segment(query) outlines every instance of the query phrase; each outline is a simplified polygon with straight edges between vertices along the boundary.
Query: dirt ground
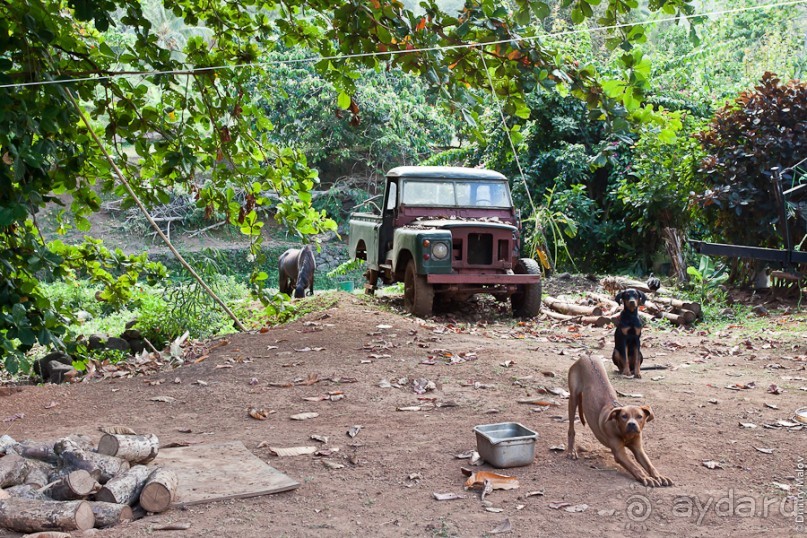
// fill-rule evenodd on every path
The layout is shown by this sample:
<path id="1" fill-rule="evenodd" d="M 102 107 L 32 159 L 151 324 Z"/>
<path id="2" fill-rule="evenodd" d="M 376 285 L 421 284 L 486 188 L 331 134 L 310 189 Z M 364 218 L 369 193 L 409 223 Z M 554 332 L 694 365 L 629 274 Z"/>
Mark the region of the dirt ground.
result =
<path id="1" fill-rule="evenodd" d="M 607 372 L 623 403 L 651 404 L 656 418 L 644 430 L 645 448 L 658 470 L 676 482 L 672 488 L 645 489 L 619 467 L 586 427 L 577 424 L 577 442 L 587 449 L 576 462 L 555 448 L 567 444 L 567 400 L 550 389 L 567 388 L 566 373 L 573 361 L 585 355 L 610 356 L 614 330 L 539 321 L 515 324 L 489 303 L 474 304 L 457 313 L 423 320 L 401 314 L 401 298 L 377 298 L 338 293 L 334 306 L 268 332 L 230 336 L 204 359 L 158 375 L 66 385 L 32 386 L 0 396 L 3 432 L 17 439 L 44 440 L 79 432 L 99 439 L 98 425 L 121 425 L 157 434 L 163 443 L 209 443 L 240 440 L 257 456 L 301 483 L 297 490 L 254 498 L 204 504 L 151 516 L 114 529 L 91 532 L 100 537 L 151 537 L 156 527 L 171 522 L 190 522 L 190 530 L 156 533 L 162 536 L 490 536 L 509 527 L 511 536 L 793 536 L 806 531 L 796 523 L 804 508 L 803 468 L 807 454 L 807 430 L 763 426 L 791 419 L 796 409 L 807 405 L 807 345 L 804 315 L 773 311 L 760 329 L 749 330 L 738 324 L 711 334 L 700 328 L 685 330 L 653 325 L 644 332 L 645 374 L 642 379 L 623 378 L 607 361 Z M 519 478 L 519 489 L 493 491 L 482 502 L 478 491 L 464 491 L 466 461 L 455 456 L 475 448 L 474 425 L 513 421 L 538 432 L 533 464 L 498 471 Z M 266 446 L 331 448 L 331 456 L 275 457 Z M 247 416 L 251 406 L 275 410 L 264 422 Z M 418 378 L 434 382 L 435 389 L 419 396 L 412 388 Z M 342 390 L 345 398 L 310 402 L 305 399 Z M 438 502 L 433 493 L 455 493 L 463 498 Z M 290 415 L 317 412 L 317 418 L 295 422 Z M 312 433 L 329 437 L 327 445 L 311 440 Z M 172 403 L 150 401 L 154 396 L 173 396 Z M 518 403 L 524 399 L 542 400 L 547 406 Z M 352 439 L 346 432 L 358 424 L 362 428 Z M 777 395 L 768 391 L 772 384 L 784 391 Z M 323 461 L 345 465 L 330 469 Z M 713 470 L 703 462 L 718 462 Z"/>

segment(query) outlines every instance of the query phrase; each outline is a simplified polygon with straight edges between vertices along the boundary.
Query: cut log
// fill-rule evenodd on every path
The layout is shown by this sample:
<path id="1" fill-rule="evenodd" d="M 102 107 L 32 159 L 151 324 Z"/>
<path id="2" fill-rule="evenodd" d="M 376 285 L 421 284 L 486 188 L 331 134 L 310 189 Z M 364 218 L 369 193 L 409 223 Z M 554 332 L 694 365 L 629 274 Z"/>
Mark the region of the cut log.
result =
<path id="1" fill-rule="evenodd" d="M 551 318 L 560 321 L 568 321 L 574 323 L 589 325 L 593 325 L 599 327 L 604 327 L 611 323 L 611 319 L 605 316 L 574 316 L 560 313 L 549 310 L 545 310 L 544 313 Z"/>
<path id="2" fill-rule="evenodd" d="M 28 472 L 24 480 L 24 484 L 33 486 L 39 488 L 43 487 L 49 483 L 49 476 L 52 470 L 51 465 L 41 461 L 28 459 L 26 461 L 28 468 Z"/>
<path id="3" fill-rule="evenodd" d="M 22 538 L 71 538 L 71 534 L 62 532 L 50 531 L 44 532 L 38 532 L 24 535 Z"/>
<path id="4" fill-rule="evenodd" d="M 139 463 L 144 464 L 150 462 L 157 456 L 159 449 L 159 441 L 156 435 L 152 434 L 140 435 L 128 435 L 110 434 L 108 433 L 103 435 L 99 442 L 97 452 L 103 454 L 119 457 L 133 464 Z"/>
<path id="5" fill-rule="evenodd" d="M 654 319 L 652 315 L 646 312 L 642 311 L 638 311 L 637 314 L 643 321 L 645 325 Z M 616 314 L 607 318 L 614 326 L 618 326 L 620 317 L 621 314 Z"/>
<path id="6" fill-rule="evenodd" d="M 29 469 L 26 459 L 16 454 L 10 454 L 0 458 L 0 488 L 4 488 L 23 484 L 28 473 Z"/>
<path id="7" fill-rule="evenodd" d="M 138 501 L 142 490 L 153 469 L 147 467 L 142 465 L 136 465 L 123 475 L 114 478 L 108 481 L 95 495 L 96 500 L 105 502 L 132 505 Z"/>
<path id="8" fill-rule="evenodd" d="M 661 315 L 664 318 L 670 321 L 674 324 L 681 326 L 686 324 L 686 321 L 684 317 L 677 314 L 666 312 L 662 312 Z"/>
<path id="9" fill-rule="evenodd" d="M 610 292 L 615 294 L 619 291 L 631 288 L 647 293 L 651 293 L 651 291 L 645 283 L 635 280 L 617 276 L 612 276 L 601 279 L 601 286 Z"/>
<path id="10" fill-rule="evenodd" d="M 9 452 L 13 452 L 25 458 L 42 461 L 49 464 L 53 465 L 57 463 L 58 459 L 53 447 L 54 443 L 38 442 L 25 442 L 13 445 L 9 448 Z"/>
<path id="11" fill-rule="evenodd" d="M 615 310 L 619 307 L 619 304 L 610 297 L 604 294 L 591 292 L 587 294 L 589 298 L 593 299 L 601 304 L 606 308 L 609 313 Z"/>
<path id="12" fill-rule="evenodd" d="M 124 522 L 134 520 L 133 515 L 132 508 L 125 504 L 118 504 L 106 502 L 92 502 L 90 503 L 95 519 L 95 528 L 102 528 L 115 526 Z"/>
<path id="13" fill-rule="evenodd" d="M 2 490 L 12 497 L 24 499 L 45 500 L 50 500 L 40 489 L 28 484 L 15 486 Z"/>
<path id="14" fill-rule="evenodd" d="M 695 313 L 696 317 L 700 317 L 702 310 L 700 303 L 683 301 L 676 299 L 665 297 L 655 297 L 654 301 L 659 304 L 671 306 L 676 309 L 684 309 L 689 310 Z"/>
<path id="15" fill-rule="evenodd" d="M 14 498 L 0 501 L 0 526 L 14 531 L 26 533 L 48 531 L 53 530 L 60 531 L 87 530 L 93 528 L 95 520 L 90 504 L 85 501 L 71 501 L 67 502 L 51 501 L 42 501 Z"/>
<path id="16" fill-rule="evenodd" d="M 175 497 L 178 484 L 178 480 L 177 476 L 173 471 L 163 468 L 158 468 L 152 472 L 143 488 L 139 500 L 140 505 L 148 512 L 158 513 L 168 510 Z"/>
<path id="17" fill-rule="evenodd" d="M 79 469 L 71 472 L 50 487 L 50 495 L 55 500 L 59 500 L 66 501 L 83 499 L 93 492 L 97 484 L 94 478 L 85 470 Z"/>
<path id="18" fill-rule="evenodd" d="M 684 324 L 689 324 L 694 322 L 697 318 L 696 314 L 690 310 L 685 309 L 678 309 L 674 312 L 682 318 L 683 318 Z"/>
<path id="19" fill-rule="evenodd" d="M 128 471 L 130 466 L 128 462 L 122 459 L 112 456 L 81 450 L 72 450 L 64 450 L 60 455 L 62 470 L 69 470 L 69 471 L 81 469 L 87 471 L 95 477 L 99 483 L 104 484 L 112 478 Z"/>
<path id="20" fill-rule="evenodd" d="M 595 306 L 585 306 L 561 301 L 553 297 L 547 296 L 542 299 L 543 303 L 552 309 L 562 314 L 573 315 L 596 316 L 602 316 L 602 308 Z"/>

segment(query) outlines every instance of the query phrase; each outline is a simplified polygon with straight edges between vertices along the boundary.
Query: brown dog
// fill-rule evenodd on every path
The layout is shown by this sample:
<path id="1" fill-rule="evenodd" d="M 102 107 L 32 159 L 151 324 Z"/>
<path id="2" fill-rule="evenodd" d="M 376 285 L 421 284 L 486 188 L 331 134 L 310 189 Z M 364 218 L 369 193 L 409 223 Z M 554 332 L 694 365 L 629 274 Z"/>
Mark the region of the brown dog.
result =
<path id="1" fill-rule="evenodd" d="M 621 406 L 616 399 L 616 393 L 609 381 L 605 369 L 600 360 L 590 357 L 582 357 L 571 366 L 568 376 L 569 392 L 569 422 L 567 455 L 573 459 L 577 459 L 574 424 L 577 409 L 583 426 L 587 422 L 597 439 L 611 450 L 616 461 L 634 476 L 642 485 L 653 487 L 673 485 L 672 481 L 658 473 L 643 450 L 641 433 L 645 423 L 653 420 L 654 416 L 650 406 Z M 636 462 L 629 458 L 626 448 L 634 454 Z"/>

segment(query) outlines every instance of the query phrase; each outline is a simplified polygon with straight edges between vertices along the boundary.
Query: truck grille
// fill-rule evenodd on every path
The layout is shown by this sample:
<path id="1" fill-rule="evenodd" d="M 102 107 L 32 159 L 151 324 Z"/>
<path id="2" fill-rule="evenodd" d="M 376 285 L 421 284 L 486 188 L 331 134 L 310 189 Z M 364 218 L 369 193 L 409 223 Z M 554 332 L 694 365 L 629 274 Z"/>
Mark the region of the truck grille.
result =
<path id="1" fill-rule="evenodd" d="M 471 265 L 488 265 L 492 264 L 493 258 L 493 239 L 492 234 L 472 233 L 468 235 L 468 263 Z"/>

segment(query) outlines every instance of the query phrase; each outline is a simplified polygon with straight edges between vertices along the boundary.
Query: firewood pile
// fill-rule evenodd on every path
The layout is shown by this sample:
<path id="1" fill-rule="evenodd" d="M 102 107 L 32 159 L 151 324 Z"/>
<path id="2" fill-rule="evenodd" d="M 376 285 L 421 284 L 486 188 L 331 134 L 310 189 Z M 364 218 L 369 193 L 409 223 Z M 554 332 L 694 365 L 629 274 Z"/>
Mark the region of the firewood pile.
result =
<path id="1" fill-rule="evenodd" d="M 72 435 L 52 442 L 16 441 L 6 435 L 0 437 L 0 520 L 0 526 L 16 532 L 31 533 L 54 531 L 67 532 L 109 527 L 140 517 L 147 512 L 162 512 L 168 509 L 175 498 L 178 482 L 176 474 L 170 469 L 145 465 L 156 457 L 159 449 L 159 440 L 154 434 L 138 435 L 126 428 L 107 428 L 96 447 L 88 436 Z"/>
<path id="2" fill-rule="evenodd" d="M 669 296 L 657 280 L 652 278 L 646 283 L 622 277 L 606 277 L 599 282 L 606 293 L 591 292 L 580 298 L 568 299 L 547 296 L 542 299 L 542 311 L 549 319 L 604 327 L 616 322 L 622 308 L 613 298 L 620 291 L 632 288 L 647 294 L 648 299 L 640 308 L 639 314 L 645 321 L 662 318 L 680 326 L 691 324 L 701 317 L 702 310 L 700 303 L 684 301 Z"/>

